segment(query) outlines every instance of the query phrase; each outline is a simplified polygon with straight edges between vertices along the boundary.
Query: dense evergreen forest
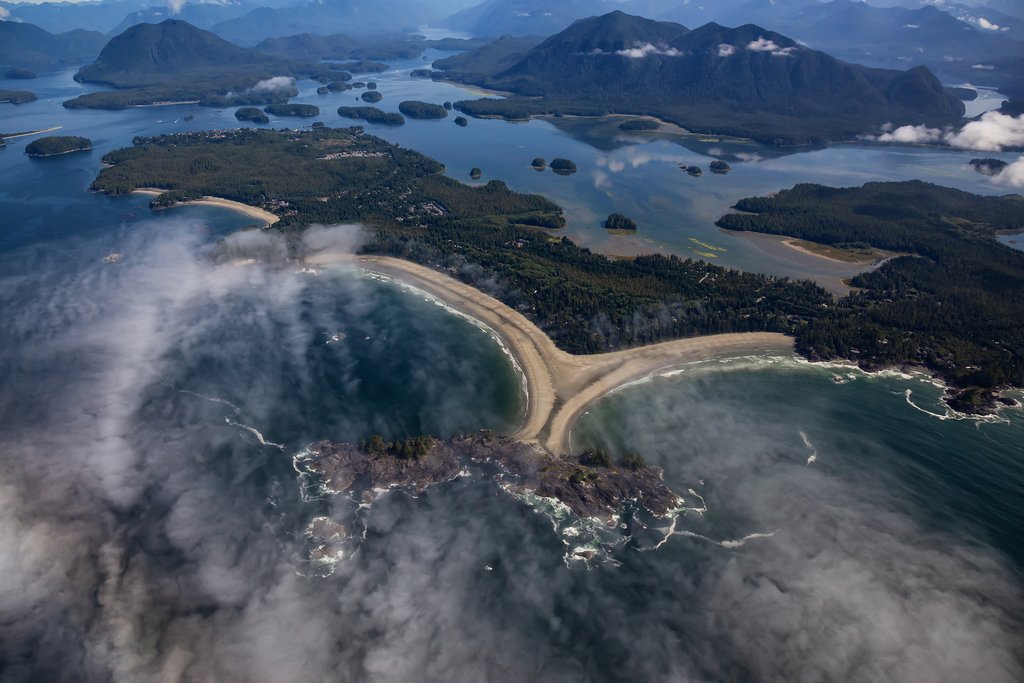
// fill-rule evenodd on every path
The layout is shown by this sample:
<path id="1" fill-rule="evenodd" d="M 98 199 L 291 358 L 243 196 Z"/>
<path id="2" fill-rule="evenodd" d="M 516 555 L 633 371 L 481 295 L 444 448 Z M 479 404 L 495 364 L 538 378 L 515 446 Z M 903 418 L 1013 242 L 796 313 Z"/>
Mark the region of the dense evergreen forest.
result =
<path id="1" fill-rule="evenodd" d="M 853 279 L 854 293 L 813 321 L 797 339 L 802 352 L 814 358 L 852 358 L 869 367 L 897 364 L 924 365 L 960 387 L 1024 386 L 1024 254 L 996 242 L 995 233 L 1024 231 L 1024 196 L 986 197 L 918 181 L 894 183 L 870 183 L 858 188 L 837 189 L 805 183 L 771 197 L 744 198 L 735 207 L 749 213 L 724 215 L 717 224 L 724 228 L 793 236 L 842 248 L 869 246 L 905 254 Z M 966 401 L 982 399 L 974 393 L 961 397 Z"/>
<path id="2" fill-rule="evenodd" d="M 729 270 L 700 261 L 653 255 L 622 261 L 595 254 L 549 231 L 565 226 L 559 207 L 541 196 L 514 193 L 498 180 L 473 188 L 445 176 L 440 163 L 356 129 L 212 131 L 136 139 L 136 146 L 108 154 L 93 189 L 121 195 L 138 187 L 162 187 L 169 191 L 153 200 L 156 207 L 210 194 L 265 208 L 282 217 L 276 227 L 294 235 L 313 223 L 360 222 L 374 228 L 364 251 L 405 258 L 444 271 L 491 294 L 535 321 L 562 348 L 573 353 L 594 353 L 673 338 L 726 332 L 777 331 L 795 335 L 800 352 L 813 358 L 851 358 L 866 367 L 909 364 L 926 366 L 961 388 L 981 387 L 960 397 L 958 408 L 983 407 L 991 402 L 990 389 L 1007 384 L 1022 385 L 1024 256 L 993 241 L 994 231 L 1020 228 L 1024 199 L 979 197 L 919 183 L 874 184 L 850 191 L 802 185 L 773 199 L 746 199 L 738 206 L 754 214 L 723 217 L 722 226 L 732 229 L 786 228 L 786 233 L 835 245 L 862 243 L 917 255 L 894 260 L 853 283 L 862 290 L 838 303 L 816 284 Z"/>
<path id="3" fill-rule="evenodd" d="M 25 148 L 25 152 L 28 156 L 37 157 L 55 156 L 72 152 L 90 150 L 92 146 L 92 141 L 84 137 L 72 136 L 49 136 L 40 138 L 29 143 Z"/>

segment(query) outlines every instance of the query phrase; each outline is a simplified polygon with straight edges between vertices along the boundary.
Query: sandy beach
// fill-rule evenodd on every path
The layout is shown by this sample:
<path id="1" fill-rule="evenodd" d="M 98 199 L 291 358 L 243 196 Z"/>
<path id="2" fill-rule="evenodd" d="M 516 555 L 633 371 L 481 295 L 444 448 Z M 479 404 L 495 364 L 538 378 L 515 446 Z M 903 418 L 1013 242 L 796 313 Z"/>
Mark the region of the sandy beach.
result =
<path id="1" fill-rule="evenodd" d="M 272 225 L 279 221 L 279 217 L 272 213 L 243 203 L 216 197 L 206 196 L 202 198 L 176 204 L 180 205 L 199 205 L 212 206 L 232 210 L 263 222 L 267 225 Z M 157 196 L 167 191 L 157 188 L 138 188 L 132 193 L 150 196 Z"/>
<path id="2" fill-rule="evenodd" d="M 425 292 L 455 310 L 482 323 L 498 336 L 525 374 L 529 403 L 523 421 L 514 436 L 525 441 L 538 443 L 557 453 L 570 452 L 569 433 L 574 423 L 594 402 L 623 385 L 682 364 L 719 357 L 756 354 L 788 355 L 793 353 L 793 340 L 785 335 L 774 333 L 723 334 L 670 341 L 611 353 L 580 356 L 567 353 L 557 348 L 552 340 L 523 315 L 476 289 L 434 270 L 400 259 L 374 256 L 356 257 L 343 253 L 324 251 L 307 257 L 306 262 L 313 265 L 350 265 L 391 278 Z"/>

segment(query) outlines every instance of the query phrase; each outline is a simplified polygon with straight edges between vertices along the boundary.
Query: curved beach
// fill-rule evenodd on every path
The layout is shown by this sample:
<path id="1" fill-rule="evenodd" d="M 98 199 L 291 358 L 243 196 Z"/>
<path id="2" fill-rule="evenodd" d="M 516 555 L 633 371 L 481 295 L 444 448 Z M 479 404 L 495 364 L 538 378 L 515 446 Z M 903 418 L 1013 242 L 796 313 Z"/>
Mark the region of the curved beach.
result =
<path id="1" fill-rule="evenodd" d="M 263 222 L 267 225 L 272 225 L 279 221 L 279 217 L 268 211 L 239 202 L 218 197 L 205 196 L 201 198 L 178 203 L 174 206 L 191 205 L 197 205 L 212 206 L 232 210 Z M 131 193 L 149 196 L 158 196 L 164 194 L 169 191 L 158 188 L 137 188 Z"/>
<path id="2" fill-rule="evenodd" d="M 528 403 L 525 419 L 513 436 L 524 441 L 538 443 L 555 453 L 570 452 L 569 433 L 577 418 L 596 401 L 623 385 L 682 364 L 719 357 L 758 354 L 793 354 L 793 339 L 779 333 L 745 333 L 714 335 L 676 340 L 604 354 L 573 355 L 557 348 L 551 339 L 523 315 L 479 290 L 436 271 L 405 260 L 380 256 L 355 257 L 344 253 L 325 251 L 307 256 L 307 263 L 318 265 L 355 265 L 369 272 L 380 274 L 408 284 L 436 298 L 455 310 L 484 324 L 499 337 L 523 371 L 527 383 Z"/>

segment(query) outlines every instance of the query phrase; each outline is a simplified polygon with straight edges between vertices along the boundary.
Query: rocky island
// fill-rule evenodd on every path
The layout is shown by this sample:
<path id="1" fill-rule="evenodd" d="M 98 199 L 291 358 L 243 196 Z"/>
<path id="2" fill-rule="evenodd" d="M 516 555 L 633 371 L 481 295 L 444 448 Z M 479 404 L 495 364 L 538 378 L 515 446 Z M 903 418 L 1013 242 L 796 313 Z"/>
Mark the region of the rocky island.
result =
<path id="1" fill-rule="evenodd" d="M 635 231 L 637 228 L 636 222 L 620 213 L 611 213 L 604 222 L 604 227 L 609 230 L 624 230 Z"/>
<path id="2" fill-rule="evenodd" d="M 570 175 L 576 172 L 577 168 L 574 162 L 568 159 L 562 158 L 555 158 L 549 163 L 550 167 L 556 174 L 563 175 Z"/>
<path id="3" fill-rule="evenodd" d="M 0 103 L 22 104 L 34 101 L 38 99 L 37 95 L 31 91 L 0 90 Z"/>
<path id="4" fill-rule="evenodd" d="M 366 501 L 374 490 L 404 488 L 420 490 L 454 479 L 466 465 L 492 465 L 503 489 L 515 495 L 532 495 L 557 501 L 579 518 L 596 518 L 607 524 L 612 523 L 635 504 L 658 516 L 666 515 L 679 505 L 682 499 L 664 484 L 662 469 L 645 464 L 639 456 L 630 453 L 615 463 L 604 451 L 586 451 L 581 456 L 556 455 L 541 446 L 482 432 L 445 441 L 425 436 L 391 442 L 377 436 L 359 444 L 322 441 L 311 446 L 299 463 L 300 469 L 318 478 L 322 490 L 335 494 L 351 494 L 354 500 Z"/>

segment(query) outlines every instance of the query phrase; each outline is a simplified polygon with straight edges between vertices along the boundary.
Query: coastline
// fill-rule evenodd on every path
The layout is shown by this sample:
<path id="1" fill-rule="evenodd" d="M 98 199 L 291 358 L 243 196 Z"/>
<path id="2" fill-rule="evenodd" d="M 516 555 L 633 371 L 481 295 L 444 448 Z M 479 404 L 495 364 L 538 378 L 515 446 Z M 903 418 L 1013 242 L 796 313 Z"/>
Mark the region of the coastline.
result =
<path id="1" fill-rule="evenodd" d="M 603 354 L 577 356 L 558 349 L 550 338 L 523 315 L 475 288 L 424 266 L 396 258 L 381 256 L 354 256 L 343 252 L 322 251 L 308 256 L 305 262 L 318 266 L 350 266 L 390 278 L 424 292 L 459 313 L 477 321 L 499 338 L 523 373 L 527 389 L 527 404 L 523 422 L 512 436 L 522 441 L 541 444 L 554 453 L 569 453 L 569 432 L 578 417 L 595 402 L 620 386 L 685 363 L 716 358 L 724 355 L 771 354 L 793 354 L 794 339 L 778 333 L 758 332 L 714 335 L 675 340 Z"/>
<path id="2" fill-rule="evenodd" d="M 2 136 L 3 140 L 7 140 L 47 133 L 62 129 L 64 127 L 60 125 L 42 129 L 9 134 Z"/>
<path id="3" fill-rule="evenodd" d="M 188 205 L 196 205 L 209 206 L 231 210 L 242 214 L 248 217 L 264 222 L 268 227 L 278 222 L 280 219 L 277 215 L 259 208 L 239 202 L 217 197 L 205 196 L 199 199 L 176 203 L 170 207 Z M 169 191 L 167 190 L 156 188 L 137 188 L 131 192 L 135 194 L 156 197 Z"/>

